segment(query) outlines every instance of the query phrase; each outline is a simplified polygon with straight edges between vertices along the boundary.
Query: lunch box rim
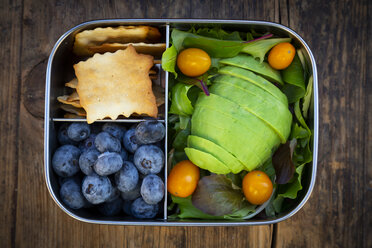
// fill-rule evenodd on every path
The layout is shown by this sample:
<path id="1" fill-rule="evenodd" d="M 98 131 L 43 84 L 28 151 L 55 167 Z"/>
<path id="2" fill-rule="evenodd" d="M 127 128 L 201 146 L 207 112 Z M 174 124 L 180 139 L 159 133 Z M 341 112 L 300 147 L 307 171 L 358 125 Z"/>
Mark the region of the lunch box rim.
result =
<path id="1" fill-rule="evenodd" d="M 274 224 L 286 220 L 298 212 L 308 200 L 313 190 L 315 184 L 317 167 L 319 122 L 318 89 L 318 80 L 317 69 L 315 59 L 307 43 L 303 40 L 301 36 L 291 29 L 283 25 L 274 22 L 250 20 L 196 19 L 104 19 L 100 20 L 94 20 L 82 23 L 72 28 L 63 34 L 56 42 L 49 56 L 46 73 L 45 100 L 44 138 L 44 174 L 47 187 L 52 198 L 55 202 L 62 210 L 75 219 L 88 223 L 118 225 L 139 225 L 162 226 L 234 226 L 263 225 Z M 213 221 L 207 220 L 175 220 L 163 219 L 151 220 L 119 221 L 107 220 L 97 220 L 84 218 L 73 213 L 60 202 L 52 188 L 50 178 L 49 163 L 50 159 L 49 154 L 49 126 L 51 121 L 49 104 L 50 102 L 50 91 L 52 64 L 54 57 L 64 39 L 76 31 L 92 25 L 117 25 L 119 24 L 164 24 L 167 28 L 167 44 L 169 37 L 169 26 L 173 24 L 244 24 L 274 27 L 282 30 L 294 37 L 299 41 L 306 51 L 310 59 L 313 78 L 314 121 L 313 140 L 313 158 L 311 170 L 311 177 L 306 194 L 296 207 L 288 213 L 280 217 L 266 220 L 244 220 L 240 221 L 220 220 Z M 166 92 L 168 89 L 168 72 L 166 72 Z M 167 121 L 167 110 L 166 108 L 166 117 L 165 121 Z"/>

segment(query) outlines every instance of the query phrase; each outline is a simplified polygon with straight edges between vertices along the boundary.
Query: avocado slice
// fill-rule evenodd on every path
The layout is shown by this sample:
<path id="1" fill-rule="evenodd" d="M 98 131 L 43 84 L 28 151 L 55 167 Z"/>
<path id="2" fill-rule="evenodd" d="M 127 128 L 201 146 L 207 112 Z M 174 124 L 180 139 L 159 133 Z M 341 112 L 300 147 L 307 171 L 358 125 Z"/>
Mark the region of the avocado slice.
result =
<path id="1" fill-rule="evenodd" d="M 218 77 L 214 80 L 215 84 L 210 88 L 210 92 L 233 101 L 247 111 L 255 115 L 272 127 L 277 132 L 281 139 L 282 143 L 285 143 L 289 135 L 291 126 L 292 116 L 287 106 L 271 96 L 270 94 L 245 80 L 230 76 L 223 75 Z"/>
<path id="2" fill-rule="evenodd" d="M 219 63 L 227 65 L 229 65 L 246 69 L 254 72 L 266 78 L 271 81 L 278 83 L 282 85 L 285 83 L 282 79 L 280 72 L 272 68 L 268 63 L 264 62 L 261 63 L 252 56 L 243 54 L 238 54 L 237 56 L 230 58 L 226 58 L 219 61 Z"/>
<path id="3" fill-rule="evenodd" d="M 245 169 L 243 164 L 234 156 L 223 148 L 211 141 L 198 136 L 190 135 L 189 134 L 187 141 L 187 146 L 191 148 L 194 148 L 212 155 L 229 167 L 232 172 L 232 173 L 236 174 Z"/>
<path id="4" fill-rule="evenodd" d="M 285 94 L 282 93 L 280 89 L 265 79 L 248 70 L 233 66 L 226 66 L 221 68 L 217 71 L 221 74 L 224 74 L 234 76 L 248 81 L 252 83 L 266 91 L 283 103 L 288 106 L 288 100 Z"/>
<path id="5" fill-rule="evenodd" d="M 280 136 L 265 122 L 253 114 L 247 111 L 240 106 L 233 102 L 223 97 L 210 93 L 210 95 L 200 94 L 197 102 L 197 106 L 201 106 L 213 109 L 222 113 L 227 116 L 232 120 L 237 122 L 249 129 L 259 137 L 269 148 L 276 147 L 281 143 Z"/>
<path id="6" fill-rule="evenodd" d="M 213 156 L 208 153 L 203 152 L 193 148 L 185 148 L 185 152 L 190 161 L 191 161 L 196 165 L 201 168 L 217 174 L 227 174 L 231 172 L 231 170 L 219 160 Z"/>
<path id="7" fill-rule="evenodd" d="M 235 156 L 244 165 L 247 170 L 252 170 L 262 164 L 271 154 L 271 149 L 264 142 L 260 140 L 258 136 L 250 130 L 241 125 L 227 116 L 208 108 L 201 106 L 196 106 L 196 107 L 191 120 L 191 134 L 197 136 L 207 139 L 219 145 Z"/>

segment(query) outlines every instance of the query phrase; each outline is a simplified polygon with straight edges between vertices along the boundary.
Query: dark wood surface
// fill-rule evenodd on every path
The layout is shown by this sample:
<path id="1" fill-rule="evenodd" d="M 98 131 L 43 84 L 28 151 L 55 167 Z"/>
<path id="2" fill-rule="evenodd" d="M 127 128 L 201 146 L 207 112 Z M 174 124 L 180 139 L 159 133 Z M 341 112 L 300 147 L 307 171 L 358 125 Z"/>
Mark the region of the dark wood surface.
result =
<path id="1" fill-rule="evenodd" d="M 273 0 L 261 1 L 97 1 L 55 1 L 0 0 L 0 136 L 0 247 L 306 247 L 372 247 L 372 164 L 372 125 L 371 30 L 371 1 L 366 0 L 356 1 Z M 132 227 L 96 225 L 82 223 L 67 216 L 52 200 L 45 185 L 43 174 L 43 132 L 44 84 L 46 61 L 55 42 L 65 31 L 84 21 L 104 18 L 200 18 L 266 20 L 284 24 L 298 32 L 308 43 L 314 54 L 318 66 L 320 109 L 320 128 L 318 170 L 316 185 L 309 201 L 295 216 L 281 223 L 270 226 L 246 227 Z"/>

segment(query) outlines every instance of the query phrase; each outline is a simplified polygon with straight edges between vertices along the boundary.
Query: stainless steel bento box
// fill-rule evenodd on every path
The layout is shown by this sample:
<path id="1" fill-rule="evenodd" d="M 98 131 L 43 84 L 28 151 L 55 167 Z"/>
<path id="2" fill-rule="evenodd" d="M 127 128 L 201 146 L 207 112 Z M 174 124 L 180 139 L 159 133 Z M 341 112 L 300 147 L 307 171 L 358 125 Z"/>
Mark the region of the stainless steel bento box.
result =
<path id="1" fill-rule="evenodd" d="M 317 167 L 318 133 L 318 89 L 317 70 L 315 60 L 310 49 L 303 39 L 296 33 L 292 30 L 282 25 L 270 22 L 258 21 L 230 20 L 175 19 L 113 19 L 109 20 L 99 20 L 87 22 L 79 25 L 71 29 L 61 36 L 54 46 L 49 58 L 46 75 L 44 141 L 45 180 L 51 196 L 56 203 L 62 210 L 75 219 L 89 223 L 102 224 L 127 225 L 148 225 L 171 226 L 228 226 L 273 224 L 284 220 L 290 217 L 300 210 L 309 198 L 313 189 L 315 182 Z M 251 219 L 239 221 L 217 220 L 219 221 L 201 220 L 168 220 L 167 206 L 168 202 L 167 194 L 165 191 L 163 217 L 151 220 L 143 220 L 126 217 L 102 217 L 85 209 L 73 210 L 64 205 L 59 196 L 59 184 L 56 176 L 52 168 L 51 161 L 52 156 L 57 147 L 56 128 L 61 122 L 84 121 L 86 120 L 67 119 L 61 118 L 61 111 L 58 109 L 56 97 L 64 93 L 64 83 L 71 79 L 73 74 L 73 66 L 72 50 L 75 34 L 83 30 L 96 28 L 97 27 L 127 25 L 138 25 L 144 24 L 158 27 L 164 37 L 163 41 L 169 46 L 170 29 L 173 27 L 182 28 L 187 28 L 191 25 L 205 26 L 217 24 L 224 28 L 234 30 L 244 31 L 252 28 L 259 31 L 267 31 L 282 36 L 290 36 L 293 40 L 294 44 L 302 50 L 313 78 L 314 106 L 314 124 L 313 160 L 312 165 L 306 166 L 303 189 L 297 200 L 297 205 L 278 216 L 274 218 L 265 218 L 255 217 Z M 167 132 L 168 88 L 168 73 L 166 72 L 161 80 L 165 80 L 165 118 L 161 121 L 164 121 Z M 104 120 L 100 122 L 125 122 L 136 123 L 144 120 L 142 119 L 121 119 L 119 120 Z M 167 182 L 167 161 L 165 163 L 164 176 L 165 186 Z M 166 159 L 167 149 L 167 133 L 166 131 L 165 145 L 164 150 Z"/>

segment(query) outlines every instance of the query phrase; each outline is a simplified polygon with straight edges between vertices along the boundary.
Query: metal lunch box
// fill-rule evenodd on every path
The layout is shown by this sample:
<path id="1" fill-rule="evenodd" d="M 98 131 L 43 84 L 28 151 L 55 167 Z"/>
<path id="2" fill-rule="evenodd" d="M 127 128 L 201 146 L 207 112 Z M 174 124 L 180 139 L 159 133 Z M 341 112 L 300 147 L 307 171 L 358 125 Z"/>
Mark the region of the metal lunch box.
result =
<path id="1" fill-rule="evenodd" d="M 85 222 L 99 224 L 128 225 L 184 226 L 229 226 L 275 224 L 290 217 L 300 210 L 309 198 L 313 189 L 315 182 L 317 166 L 318 134 L 318 89 L 317 70 L 315 60 L 310 49 L 303 39 L 294 31 L 282 25 L 270 22 L 260 21 L 230 20 L 177 19 L 109 19 L 85 22 L 71 29 L 62 35 L 56 43 L 50 55 L 47 66 L 45 96 L 44 151 L 45 176 L 46 184 L 52 198 L 61 209 L 73 218 Z M 303 188 L 297 199 L 297 205 L 276 217 L 272 218 L 253 217 L 252 219 L 236 221 L 224 220 L 199 220 L 195 219 L 185 220 L 169 220 L 167 210 L 168 201 L 167 192 L 165 192 L 163 213 L 157 219 L 143 220 L 125 216 L 105 217 L 86 209 L 72 210 L 61 201 L 59 194 L 59 185 L 57 177 L 52 168 L 51 162 L 52 156 L 57 147 L 56 128 L 64 122 L 85 121 L 85 119 L 69 119 L 61 118 L 62 114 L 58 107 L 56 97 L 64 94 L 64 83 L 73 78 L 73 64 L 77 62 L 72 55 L 72 49 L 75 35 L 82 30 L 91 29 L 98 27 L 126 25 L 138 25 L 142 24 L 158 27 L 163 36 L 163 41 L 169 47 L 170 29 L 174 27 L 186 29 L 193 25 L 202 27 L 216 25 L 229 30 L 247 31 L 251 29 L 259 31 L 268 31 L 274 34 L 285 37 L 291 37 L 296 47 L 301 49 L 307 62 L 308 69 L 313 76 L 314 123 L 313 162 L 305 167 Z M 165 116 L 162 120 L 167 130 L 168 112 L 168 72 L 162 72 L 160 80 L 165 80 Z M 117 120 L 103 120 L 99 122 L 116 122 L 132 124 L 145 120 L 128 118 Z M 165 186 L 167 182 L 167 131 L 166 133 L 164 149 L 165 153 L 164 180 Z"/>

